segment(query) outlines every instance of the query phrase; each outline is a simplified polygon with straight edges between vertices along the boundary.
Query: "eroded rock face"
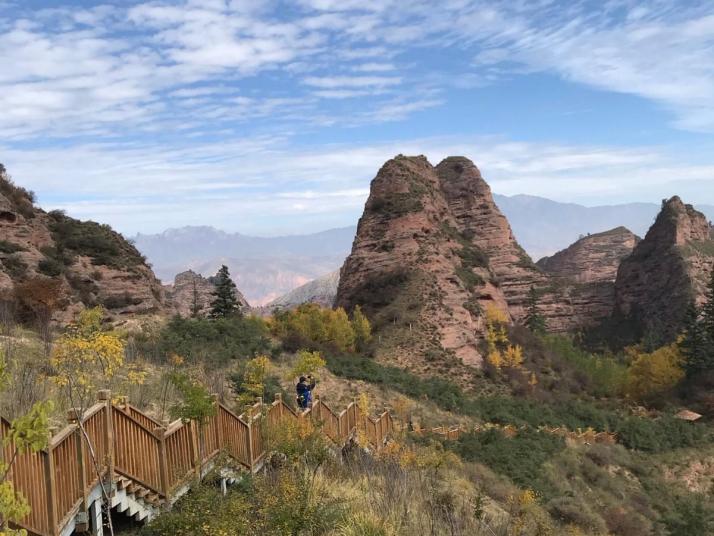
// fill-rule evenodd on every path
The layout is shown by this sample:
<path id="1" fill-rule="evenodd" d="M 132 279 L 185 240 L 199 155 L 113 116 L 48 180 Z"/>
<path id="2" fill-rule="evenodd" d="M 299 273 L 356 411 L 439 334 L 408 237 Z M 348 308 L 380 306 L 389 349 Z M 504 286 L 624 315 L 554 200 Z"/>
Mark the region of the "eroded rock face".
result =
<path id="1" fill-rule="evenodd" d="M 531 287 L 542 288 L 548 285 L 547 279 L 535 265 L 529 256 L 517 242 L 508 221 L 494 202 L 490 188 L 475 165 L 465 157 L 449 157 L 442 161 L 436 168 L 449 209 L 455 220 L 458 231 L 488 256 L 490 269 L 508 305 L 508 312 L 515 321 L 521 321 L 526 313 L 525 308 L 528 293 Z M 547 308 L 545 302 L 543 313 L 547 315 Z"/>
<path id="2" fill-rule="evenodd" d="M 714 265 L 714 233 L 705 216 L 676 196 L 663 203 L 662 210 L 644 238 L 620 265 L 616 280 L 616 313 L 643 335 L 653 336 L 662 340 L 671 340 L 680 332 L 687 307 L 693 300 L 701 304 L 705 298 L 708 277 Z"/>
<path id="3" fill-rule="evenodd" d="M 619 227 L 608 231 L 587 236 L 582 238 L 564 250 L 538 261 L 537 266 L 548 275 L 550 280 L 548 295 L 550 313 L 549 328 L 553 331 L 570 331 L 580 328 L 592 327 L 612 314 L 615 304 L 615 280 L 620 262 L 631 253 L 640 239 L 624 227 Z"/>
<path id="4" fill-rule="evenodd" d="M 492 283 L 493 275 L 488 266 L 488 257 L 459 231 L 459 225 L 442 189 L 442 182 L 435 168 L 423 156 L 409 157 L 400 155 L 384 164 L 372 183 L 370 195 L 359 223 L 352 251 L 341 270 L 336 305 L 350 309 L 359 304 L 370 318 L 382 341 L 383 351 L 398 361 L 410 363 L 420 359 L 442 364 L 452 355 L 470 365 L 479 365 L 483 358 L 478 350 L 478 337 L 483 329 L 481 309 L 487 301 L 508 309 L 502 292 Z"/>
<path id="5" fill-rule="evenodd" d="M 614 283 L 620 263 L 633 251 L 640 238 L 624 227 L 619 227 L 608 231 L 590 235 L 582 238 L 567 248 L 551 256 L 540 259 L 536 264 L 545 272 L 553 276 L 571 280 L 576 283 L 609 282 Z"/>
<path id="6" fill-rule="evenodd" d="M 80 222 L 57 212 L 47 213 L 33 205 L 31 194 L 11 183 L 4 168 L 0 166 L 0 291 L 5 299 L 13 299 L 19 288 L 26 298 L 46 280 L 54 280 L 59 291 L 56 301 L 58 309 L 55 313 L 55 321 L 68 322 L 77 311 L 87 306 L 102 305 L 113 315 L 156 313 L 164 311 L 164 294 L 160 283 L 135 247 L 110 228 L 91 222 Z"/>
<path id="7" fill-rule="evenodd" d="M 214 299 L 215 286 L 210 278 L 206 278 L 190 269 L 176 275 L 172 285 L 167 285 L 166 290 L 168 304 L 180 315 L 184 317 L 201 316 L 206 316 L 211 308 L 211 304 Z M 243 295 L 238 291 L 237 298 L 242 309 L 250 308 L 248 303 Z"/>

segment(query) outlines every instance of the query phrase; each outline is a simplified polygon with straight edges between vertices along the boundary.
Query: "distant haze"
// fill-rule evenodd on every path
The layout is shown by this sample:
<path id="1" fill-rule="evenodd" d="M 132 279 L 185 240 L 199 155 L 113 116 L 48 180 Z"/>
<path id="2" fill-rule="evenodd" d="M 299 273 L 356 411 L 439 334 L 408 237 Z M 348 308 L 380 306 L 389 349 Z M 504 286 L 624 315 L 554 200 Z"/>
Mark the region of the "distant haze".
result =
<path id="1" fill-rule="evenodd" d="M 263 305 L 312 280 L 339 269 L 350 251 L 356 230 L 355 226 L 333 229 L 311 234 L 275 237 L 258 237 L 226 232 L 205 226 L 170 229 L 162 233 L 150 235 L 139 234 L 134 237 L 137 246 L 148 258 L 159 278 L 166 283 L 172 282 L 175 274 L 190 268 L 206 276 L 214 274 L 222 263 L 228 265 L 238 286 L 252 305 Z M 553 253 L 568 246 L 584 234 L 604 231 L 622 225 L 640 236 L 644 235 L 659 211 L 659 205 L 652 203 L 636 203 L 619 205 L 588 207 L 571 203 L 562 203 L 539 197 L 524 195 L 509 196 L 495 195 L 495 201 L 507 217 L 517 239 L 534 260 Z M 697 206 L 710 220 L 714 218 L 714 206 Z"/>

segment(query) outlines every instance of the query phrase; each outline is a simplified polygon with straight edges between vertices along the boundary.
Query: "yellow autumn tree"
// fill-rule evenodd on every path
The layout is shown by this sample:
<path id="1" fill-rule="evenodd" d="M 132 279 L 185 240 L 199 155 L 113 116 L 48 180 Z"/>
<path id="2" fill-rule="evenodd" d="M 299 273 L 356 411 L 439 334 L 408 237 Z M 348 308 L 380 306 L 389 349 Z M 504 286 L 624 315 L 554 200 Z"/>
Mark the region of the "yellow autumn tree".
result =
<path id="1" fill-rule="evenodd" d="M 124 355 L 125 343 L 120 335 L 112 331 L 104 330 L 102 324 L 104 310 L 100 307 L 83 310 L 77 319 L 56 342 L 52 355 L 51 364 L 54 370 L 56 383 L 63 388 L 71 404 L 75 407 L 85 409 L 89 406 L 98 389 L 109 388 L 120 373 L 131 375 L 124 367 Z"/>
<path id="2" fill-rule="evenodd" d="M 340 350 L 350 352 L 354 351 L 355 345 L 355 333 L 352 325 L 346 312 L 342 307 L 335 310 L 326 310 L 327 339 L 326 342 L 330 343 Z"/>
<path id="3" fill-rule="evenodd" d="M 485 338 L 488 350 L 487 356 L 487 360 L 494 368 L 499 369 L 507 363 L 504 355 L 505 345 L 509 343 L 506 328 L 508 321 L 506 313 L 494 305 L 490 303 L 486 308 L 486 331 Z"/>
<path id="4" fill-rule="evenodd" d="M 238 401 L 241 407 L 247 404 L 253 404 L 257 397 L 263 396 L 265 388 L 265 381 L 272 368 L 272 364 L 267 356 L 262 355 L 250 360 L 246 363 L 238 397 Z"/>
<path id="5" fill-rule="evenodd" d="M 309 375 L 312 375 L 317 380 L 319 380 L 320 372 L 326 365 L 326 363 L 319 352 L 306 350 L 302 350 L 298 351 L 295 362 L 291 370 L 291 378 Z"/>
<path id="6" fill-rule="evenodd" d="M 351 322 L 355 337 L 355 346 L 358 351 L 364 351 L 367 346 L 370 342 L 372 338 L 371 324 L 361 309 L 361 308 L 358 304 L 353 310 Z"/>
<path id="7" fill-rule="evenodd" d="M 633 398 L 640 401 L 647 401 L 670 390 L 683 379 L 685 374 L 682 366 L 683 360 L 678 343 L 674 343 L 662 347 L 650 353 L 638 353 L 628 368 L 627 379 L 625 389 L 626 393 Z"/>
<path id="8" fill-rule="evenodd" d="M 518 368 L 522 365 L 523 361 L 523 348 L 519 345 L 508 345 L 508 346 L 503 353 L 503 366 L 511 368 Z"/>

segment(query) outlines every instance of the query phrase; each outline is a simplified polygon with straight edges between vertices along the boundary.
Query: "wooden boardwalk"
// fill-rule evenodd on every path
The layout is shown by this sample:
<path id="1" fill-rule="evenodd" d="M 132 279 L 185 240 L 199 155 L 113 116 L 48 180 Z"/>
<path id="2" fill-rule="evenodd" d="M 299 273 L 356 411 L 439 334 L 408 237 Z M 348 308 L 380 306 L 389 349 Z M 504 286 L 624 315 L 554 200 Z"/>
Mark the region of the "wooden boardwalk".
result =
<path id="1" fill-rule="evenodd" d="M 19 526 L 38 536 L 64 536 L 83 529 L 95 535 L 102 534 L 101 511 L 104 502 L 102 486 L 109 491 L 111 507 L 139 518 L 151 517 L 185 493 L 201 471 L 214 466 L 218 455 L 224 452 L 242 471 L 255 472 L 261 468 L 266 453 L 263 441 L 263 429 L 266 422 L 275 424 L 282 419 L 312 419 L 337 446 L 344 446 L 360 428 L 374 448 L 379 448 L 393 429 L 392 415 L 386 410 L 375 418 L 363 414 L 354 402 L 338 414 L 318 399 L 307 413 L 298 414 L 279 397 L 271 404 L 257 403 L 242 415 L 237 415 L 216 400 L 216 414 L 207 421 L 200 435 L 196 423 L 178 420 L 165 426 L 127 403 L 113 404 L 109 392 L 101 392 L 99 402 L 87 410 L 82 417 L 84 435 L 74 415 L 67 426 L 51 438 L 48 448 L 39 452 L 18 455 L 10 473 L 15 488 L 27 498 L 32 510 Z M 0 437 L 7 437 L 10 424 L 3 418 L 0 423 Z M 8 461 L 14 452 L 14 445 L 8 443 L 2 453 Z"/>

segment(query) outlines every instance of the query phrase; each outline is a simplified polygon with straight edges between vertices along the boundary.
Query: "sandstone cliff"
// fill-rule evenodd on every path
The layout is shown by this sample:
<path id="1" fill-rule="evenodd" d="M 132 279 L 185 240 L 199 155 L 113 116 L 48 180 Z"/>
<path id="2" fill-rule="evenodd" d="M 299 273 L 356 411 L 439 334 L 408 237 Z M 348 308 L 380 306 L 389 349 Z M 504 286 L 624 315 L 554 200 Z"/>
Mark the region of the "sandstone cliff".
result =
<path id="1" fill-rule="evenodd" d="M 547 300 L 558 305 L 557 309 L 566 314 L 559 319 L 551 317 L 549 327 L 550 331 L 572 331 L 595 326 L 612 315 L 615 305 L 615 281 L 619 265 L 633 250 L 640 239 L 623 226 L 605 232 L 589 235 L 580 239 L 564 250 L 538 261 L 537 265 L 549 276 L 550 282 L 547 292 Z"/>
<path id="2" fill-rule="evenodd" d="M 52 299 L 56 320 L 67 321 L 73 313 L 85 306 L 103 305 L 111 314 L 120 315 L 158 312 L 162 310 L 164 299 L 162 287 L 143 257 L 131 243 L 107 226 L 91 222 L 81 222 L 56 211 L 47 213 L 33 205 L 34 196 L 29 192 L 13 184 L 4 167 L 0 166 L 0 292 L 5 303 L 18 299 L 21 313 L 30 314 L 35 301 Z"/>
<path id="3" fill-rule="evenodd" d="M 655 222 L 630 256 L 623 260 L 618 270 L 616 282 L 616 315 L 629 325 L 632 331 L 642 336 L 653 337 L 658 340 L 671 340 L 679 333 L 688 306 L 693 300 L 700 303 L 704 300 L 708 276 L 714 266 L 714 231 L 704 215 L 676 196 L 664 202 Z"/>

